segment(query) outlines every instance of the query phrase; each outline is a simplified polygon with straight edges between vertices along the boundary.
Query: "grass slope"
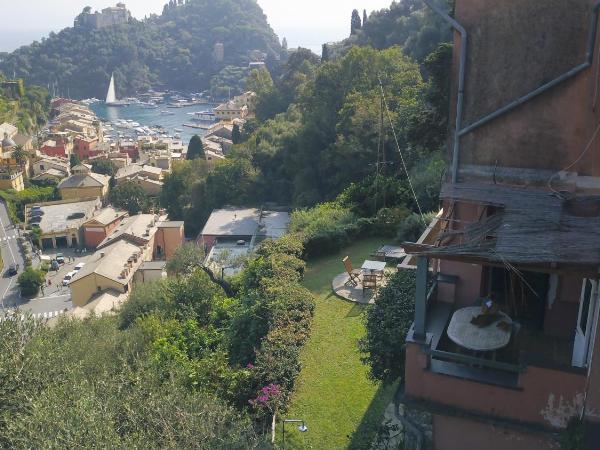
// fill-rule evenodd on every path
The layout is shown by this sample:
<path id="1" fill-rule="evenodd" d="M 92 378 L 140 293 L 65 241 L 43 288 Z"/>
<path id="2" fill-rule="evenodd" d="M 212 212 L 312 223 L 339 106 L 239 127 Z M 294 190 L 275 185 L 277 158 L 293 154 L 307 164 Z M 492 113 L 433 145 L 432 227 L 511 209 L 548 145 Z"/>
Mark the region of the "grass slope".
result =
<path id="1" fill-rule="evenodd" d="M 318 298 L 311 339 L 303 350 L 302 359 L 303 367 L 291 408 L 285 418 L 304 419 L 309 429 L 308 433 L 299 433 L 293 424 L 286 425 L 286 448 L 343 449 L 368 449 L 381 422 L 384 410 L 392 399 L 396 386 L 374 383 L 367 378 L 367 367 L 361 363 L 356 341 L 366 333 L 361 315 L 365 307 L 340 300 L 332 292 L 331 283 L 333 278 L 344 270 L 340 259 L 347 254 L 358 268 L 366 258 L 385 242 L 381 239 L 368 239 L 359 242 L 337 254 L 309 262 L 304 283 Z M 279 424 L 277 439 L 281 445 L 281 424 Z"/>

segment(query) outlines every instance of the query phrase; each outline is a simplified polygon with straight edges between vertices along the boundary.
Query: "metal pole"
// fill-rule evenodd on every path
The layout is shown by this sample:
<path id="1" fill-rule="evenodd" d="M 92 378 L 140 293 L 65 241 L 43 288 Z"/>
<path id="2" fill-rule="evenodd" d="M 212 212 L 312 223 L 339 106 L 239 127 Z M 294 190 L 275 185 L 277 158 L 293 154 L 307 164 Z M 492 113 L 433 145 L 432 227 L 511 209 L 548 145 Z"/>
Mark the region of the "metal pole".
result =
<path id="1" fill-rule="evenodd" d="M 417 268 L 416 291 L 415 308 L 414 331 L 413 335 L 416 340 L 425 340 L 426 336 L 425 324 L 426 316 L 427 289 L 428 269 L 428 258 L 423 256 L 417 256 Z"/>

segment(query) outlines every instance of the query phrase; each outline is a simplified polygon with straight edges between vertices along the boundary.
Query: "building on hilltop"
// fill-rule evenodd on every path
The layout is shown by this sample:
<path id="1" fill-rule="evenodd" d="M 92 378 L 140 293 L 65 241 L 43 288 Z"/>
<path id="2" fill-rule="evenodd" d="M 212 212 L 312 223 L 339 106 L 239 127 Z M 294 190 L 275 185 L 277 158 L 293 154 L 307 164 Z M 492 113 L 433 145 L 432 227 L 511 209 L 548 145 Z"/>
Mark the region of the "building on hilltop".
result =
<path id="1" fill-rule="evenodd" d="M 131 14 L 127 9 L 125 3 L 117 3 L 115 7 L 104 8 L 101 12 L 96 11 L 91 14 L 91 8 L 87 8 L 75 19 L 74 26 L 77 27 L 84 27 L 94 29 L 98 29 L 126 24 L 131 20 Z"/>
<path id="2" fill-rule="evenodd" d="M 421 424 L 413 430 L 416 440 L 425 438 L 431 429 L 432 448 L 443 450 L 465 449 L 516 450 L 557 448 L 556 436 L 564 431 L 571 419 L 586 422 L 587 449 L 597 448 L 600 429 L 600 344 L 599 319 L 600 219 L 600 110 L 596 109 L 598 73 L 598 9 L 592 0 L 498 2 L 494 0 L 456 0 L 454 19 L 462 28 L 455 35 L 452 90 L 452 122 L 458 127 L 449 138 L 449 174 L 441 193 L 443 212 L 418 242 L 403 246 L 417 266 L 417 289 L 414 323 L 406 339 L 403 407 L 397 409 L 412 418 L 420 416 Z"/>

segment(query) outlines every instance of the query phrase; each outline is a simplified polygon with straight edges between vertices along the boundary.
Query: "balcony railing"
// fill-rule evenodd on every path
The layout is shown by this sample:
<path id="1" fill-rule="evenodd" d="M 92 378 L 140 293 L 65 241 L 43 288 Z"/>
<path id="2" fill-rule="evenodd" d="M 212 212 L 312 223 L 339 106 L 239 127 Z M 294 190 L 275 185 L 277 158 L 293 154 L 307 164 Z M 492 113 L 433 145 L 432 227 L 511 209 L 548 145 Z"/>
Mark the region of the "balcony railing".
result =
<path id="1" fill-rule="evenodd" d="M 446 331 L 455 306 L 451 303 L 437 302 L 437 292 L 441 283 L 456 283 L 456 278 L 437 274 L 433 282 L 428 281 L 430 273 L 427 259 L 419 256 L 417 270 L 417 295 L 415 309 L 415 322 L 408 338 L 408 342 L 419 343 L 427 359 L 428 369 L 433 372 L 479 382 L 517 389 L 519 385 L 519 377 L 531 366 L 582 375 L 580 371 L 570 365 L 569 342 L 554 342 L 555 338 L 544 335 L 524 327 L 517 341 L 512 340 L 510 345 L 496 352 L 476 353 L 461 348 L 448 339 Z M 538 349 L 552 344 L 561 349 L 560 356 L 545 357 Z"/>

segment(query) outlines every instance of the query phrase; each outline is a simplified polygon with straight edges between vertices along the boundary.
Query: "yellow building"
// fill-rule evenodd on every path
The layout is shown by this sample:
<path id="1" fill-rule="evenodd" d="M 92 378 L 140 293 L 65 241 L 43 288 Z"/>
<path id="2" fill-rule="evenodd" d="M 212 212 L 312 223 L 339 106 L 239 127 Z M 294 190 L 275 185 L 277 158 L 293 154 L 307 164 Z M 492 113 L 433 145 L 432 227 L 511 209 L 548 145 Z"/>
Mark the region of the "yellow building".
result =
<path id="1" fill-rule="evenodd" d="M 72 280 L 69 285 L 71 290 L 73 306 L 83 307 L 96 297 L 108 291 L 124 294 L 131 292 L 134 274 L 143 263 L 152 259 L 152 246 L 139 246 L 124 240 L 120 240 L 115 243 L 95 253 L 92 257 Z"/>
<path id="2" fill-rule="evenodd" d="M 172 257 L 175 252 L 184 242 L 183 222 L 166 221 L 166 216 L 156 216 L 149 214 L 142 214 L 125 218 L 98 247 L 96 252 L 70 283 L 73 305 L 77 307 L 82 307 L 97 300 L 109 291 L 112 296 L 127 295 L 131 290 L 136 272 L 143 270 L 142 266 L 149 261 L 165 261 Z M 155 274 L 149 273 L 140 273 L 137 278 L 139 282 L 147 282 Z M 146 269 L 152 271 L 159 265 L 146 265 Z"/>
<path id="3" fill-rule="evenodd" d="M 17 171 L 13 172 L 0 172 L 0 190 L 12 189 L 16 191 L 21 191 L 25 189 L 24 183 L 23 172 L 21 171 Z"/>
<path id="4" fill-rule="evenodd" d="M 109 184 L 110 177 L 103 175 L 90 172 L 91 173 L 79 174 L 75 174 L 61 181 L 58 187 L 59 192 L 63 200 L 71 200 L 94 197 L 97 197 L 103 200 L 108 196 Z"/>

